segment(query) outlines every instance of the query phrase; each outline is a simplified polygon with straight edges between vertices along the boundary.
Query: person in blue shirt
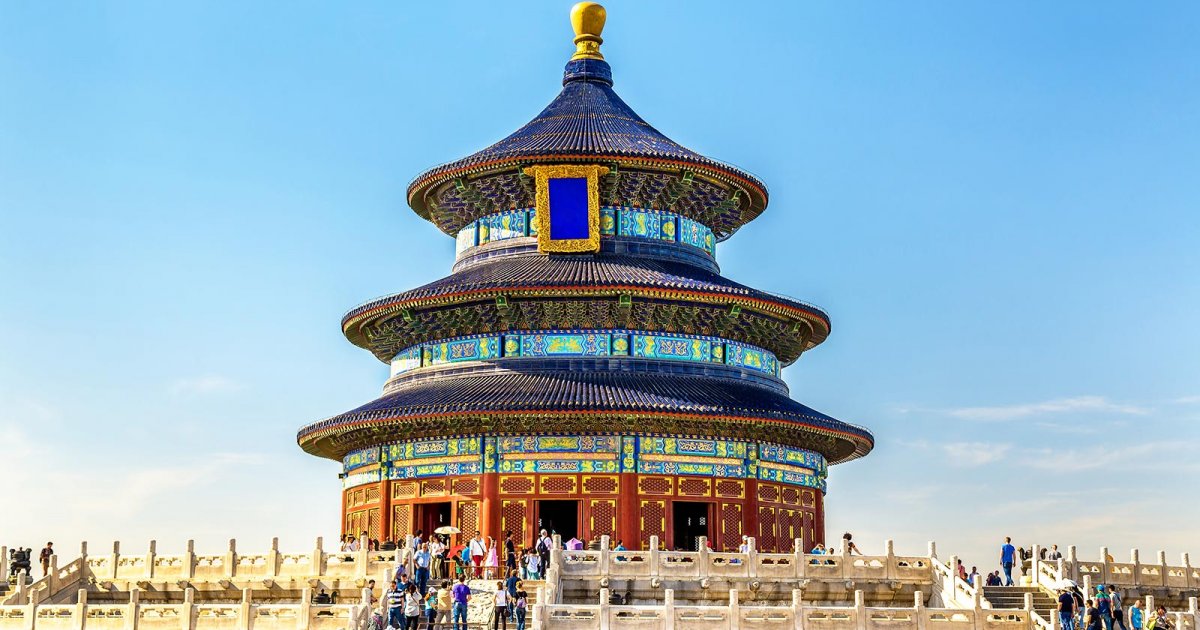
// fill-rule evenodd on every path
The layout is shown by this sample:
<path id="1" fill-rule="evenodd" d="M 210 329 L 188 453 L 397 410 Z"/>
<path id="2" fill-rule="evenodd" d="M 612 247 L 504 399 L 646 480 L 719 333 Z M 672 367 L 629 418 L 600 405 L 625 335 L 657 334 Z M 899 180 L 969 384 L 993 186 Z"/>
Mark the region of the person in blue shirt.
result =
<path id="1" fill-rule="evenodd" d="M 1094 598 L 1096 603 L 1096 608 L 1099 614 L 1105 630 L 1112 630 L 1113 624 L 1112 604 L 1111 599 L 1103 583 L 1096 586 L 1096 594 Z"/>
<path id="2" fill-rule="evenodd" d="M 1002 547 L 1001 551 L 1000 560 L 1005 576 L 1006 581 L 1005 586 L 1013 586 L 1012 571 L 1015 559 L 1015 548 L 1011 543 L 1011 537 L 1005 537 L 1005 543 Z"/>

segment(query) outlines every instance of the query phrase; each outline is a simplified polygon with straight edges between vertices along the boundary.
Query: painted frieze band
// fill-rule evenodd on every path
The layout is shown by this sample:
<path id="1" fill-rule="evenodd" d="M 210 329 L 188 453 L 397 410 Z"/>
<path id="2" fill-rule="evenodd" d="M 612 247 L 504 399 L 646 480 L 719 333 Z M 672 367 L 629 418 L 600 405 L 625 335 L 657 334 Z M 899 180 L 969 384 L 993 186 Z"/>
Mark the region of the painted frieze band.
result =
<path id="1" fill-rule="evenodd" d="M 419 368 L 459 362 L 520 357 L 571 357 L 632 356 L 640 358 L 715 363 L 745 368 L 773 376 L 779 376 L 780 365 L 773 353 L 758 347 L 714 337 L 687 335 L 674 335 L 622 330 L 568 330 L 564 331 L 516 331 L 502 334 L 470 336 L 441 340 L 407 348 L 397 353 L 391 362 L 391 377 Z"/>
<path id="2" fill-rule="evenodd" d="M 600 210 L 599 225 L 601 238 L 619 236 L 680 243 L 700 249 L 712 256 L 715 251 L 715 236 L 710 228 L 694 220 L 670 212 L 624 206 L 602 206 Z M 512 210 L 486 215 L 466 225 L 456 234 L 456 254 L 461 254 L 469 249 L 491 242 L 523 237 L 538 237 L 535 209 Z"/>

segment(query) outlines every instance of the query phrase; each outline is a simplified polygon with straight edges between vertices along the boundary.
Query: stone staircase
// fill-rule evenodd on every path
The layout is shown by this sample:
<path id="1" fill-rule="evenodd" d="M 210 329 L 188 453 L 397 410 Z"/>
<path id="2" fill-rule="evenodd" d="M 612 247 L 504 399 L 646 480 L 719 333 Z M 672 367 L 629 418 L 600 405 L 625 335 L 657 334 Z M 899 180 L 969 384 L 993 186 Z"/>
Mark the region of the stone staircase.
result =
<path id="1" fill-rule="evenodd" d="M 1033 608 L 1043 619 L 1050 620 L 1052 615 L 1057 609 L 1057 600 L 1047 592 L 1038 587 L 1021 587 L 993 586 L 984 588 L 983 596 L 991 605 L 995 609 L 1024 609 L 1025 594 L 1033 594 Z"/>

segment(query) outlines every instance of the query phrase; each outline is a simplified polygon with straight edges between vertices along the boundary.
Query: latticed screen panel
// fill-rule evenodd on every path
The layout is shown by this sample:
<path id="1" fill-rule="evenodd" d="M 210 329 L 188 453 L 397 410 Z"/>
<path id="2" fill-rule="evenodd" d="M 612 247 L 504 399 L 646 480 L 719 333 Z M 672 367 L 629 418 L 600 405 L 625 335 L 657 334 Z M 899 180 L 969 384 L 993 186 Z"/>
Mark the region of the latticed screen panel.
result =
<path id="1" fill-rule="evenodd" d="M 795 527 L 794 523 L 795 511 L 786 509 L 778 509 L 776 513 L 777 528 L 776 529 L 778 538 L 787 545 L 792 545 L 796 537 L 800 537 L 802 532 Z M 804 550 L 809 552 L 809 549 Z"/>
<path id="2" fill-rule="evenodd" d="M 814 514 L 810 512 L 802 512 L 803 526 L 805 534 L 804 538 L 805 544 L 810 548 L 815 545 L 817 538 L 815 530 L 815 524 L 816 520 Z"/>
<path id="3" fill-rule="evenodd" d="M 779 487 L 771 484 L 766 484 L 760 483 L 758 487 L 758 498 L 759 502 L 770 503 L 777 503 L 779 500 Z"/>
<path id="4" fill-rule="evenodd" d="M 543 494 L 575 494 L 577 485 L 575 476 L 543 476 L 541 479 L 540 489 Z"/>
<path id="5" fill-rule="evenodd" d="M 530 538 L 530 534 L 526 530 L 526 521 L 527 501 L 523 500 L 503 501 L 501 513 L 501 531 L 512 532 L 515 541 L 518 546 Z"/>
<path id="6" fill-rule="evenodd" d="M 590 503 L 590 534 L 589 538 L 593 539 L 603 535 L 614 535 L 616 527 L 616 500 L 592 500 Z"/>
<path id="7" fill-rule="evenodd" d="M 776 509 L 768 507 L 759 507 L 759 529 L 757 536 L 756 544 L 758 549 L 765 552 L 778 551 L 782 552 L 788 550 L 779 549 L 779 541 L 776 535 Z"/>
<path id="8" fill-rule="evenodd" d="M 745 483 L 739 480 L 722 479 L 717 481 L 715 490 L 717 497 L 728 498 L 744 498 L 745 494 Z"/>
<path id="9" fill-rule="evenodd" d="M 640 477 L 638 484 L 639 490 L 641 494 L 652 495 L 668 495 L 672 494 L 673 486 L 671 478 L 663 477 Z"/>
<path id="10" fill-rule="evenodd" d="M 401 541 L 405 540 L 406 536 L 412 533 L 412 505 L 394 505 L 392 516 L 392 540 Z"/>
<path id="11" fill-rule="evenodd" d="M 446 479 L 432 479 L 421 482 L 421 492 L 422 496 L 441 496 L 446 494 L 448 485 Z"/>
<path id="12" fill-rule="evenodd" d="M 588 494 L 617 494 L 619 487 L 619 481 L 616 477 L 598 476 L 585 476 L 583 482 L 584 492 Z"/>
<path id="13" fill-rule="evenodd" d="M 365 495 L 364 499 L 366 503 L 378 503 L 380 499 L 380 488 L 376 485 L 365 487 Z"/>
<path id="14" fill-rule="evenodd" d="M 529 476 L 507 476 L 501 478 L 499 485 L 501 490 L 505 494 L 533 494 L 535 486 L 533 477 Z"/>
<path id="15" fill-rule="evenodd" d="M 641 536 L 640 543 L 642 549 L 649 549 L 650 536 L 658 536 L 661 544 L 665 535 L 666 505 L 665 501 L 640 501 L 640 524 Z"/>
<path id="16" fill-rule="evenodd" d="M 347 491 L 345 496 L 346 502 L 346 506 L 349 508 L 356 507 L 364 503 L 364 492 L 362 487 Z"/>
<path id="17" fill-rule="evenodd" d="M 681 496 L 702 497 L 710 495 L 710 480 L 702 478 L 681 478 L 678 482 L 678 494 Z"/>
<path id="18" fill-rule="evenodd" d="M 411 481 L 393 481 L 391 493 L 393 499 L 399 499 L 416 498 L 418 489 L 417 482 Z"/>
<path id="19" fill-rule="evenodd" d="M 465 536 L 470 536 L 480 529 L 479 520 L 479 503 L 475 501 L 461 501 L 458 505 L 458 526 Z"/>
<path id="20" fill-rule="evenodd" d="M 469 495 L 478 494 L 480 487 L 479 479 L 474 477 L 455 479 L 453 483 L 453 490 L 454 494 L 465 495 Z"/>
<path id="21" fill-rule="evenodd" d="M 806 507 L 815 507 L 815 493 L 810 490 L 805 490 L 802 494 L 801 503 Z"/>
<path id="22" fill-rule="evenodd" d="M 367 525 L 366 529 L 368 533 L 369 538 L 377 540 L 382 538 L 381 533 L 382 524 L 381 519 L 381 513 L 380 508 L 372 508 L 367 511 Z"/>
<path id="23" fill-rule="evenodd" d="M 722 543 L 723 549 L 732 550 L 736 550 L 741 543 L 741 536 L 743 535 L 742 524 L 742 508 L 740 504 L 732 503 L 722 503 L 721 508 Z"/>
<path id="24" fill-rule="evenodd" d="M 781 492 L 782 498 L 782 503 L 789 505 L 799 505 L 800 501 L 800 494 L 797 489 L 789 487 L 784 487 Z"/>

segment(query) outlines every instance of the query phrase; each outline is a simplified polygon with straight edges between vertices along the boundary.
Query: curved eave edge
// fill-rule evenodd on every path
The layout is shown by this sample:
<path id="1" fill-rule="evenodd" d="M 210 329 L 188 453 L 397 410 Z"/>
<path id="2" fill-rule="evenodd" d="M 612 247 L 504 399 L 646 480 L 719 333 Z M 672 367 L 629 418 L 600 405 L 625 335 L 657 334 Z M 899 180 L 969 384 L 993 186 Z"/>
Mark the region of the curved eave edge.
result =
<path id="1" fill-rule="evenodd" d="M 342 455 L 325 452 L 319 446 L 319 440 L 327 436 L 373 425 L 383 425 L 397 421 L 417 421 L 429 419 L 488 416 L 493 417 L 543 415 L 557 417 L 566 416 L 603 416 L 607 415 L 706 420 L 716 419 L 739 422 L 749 421 L 803 429 L 822 435 L 843 439 L 853 444 L 855 448 L 851 454 L 836 460 L 831 460 L 829 464 L 839 464 L 863 457 L 874 448 L 874 434 L 862 427 L 828 418 L 845 426 L 845 430 L 834 429 L 798 420 L 767 418 L 750 415 L 743 416 L 723 414 L 695 414 L 670 412 L 603 410 L 590 411 L 572 410 L 559 411 L 549 410 L 509 410 L 492 412 L 475 410 L 407 415 L 390 415 L 379 417 L 368 416 L 359 419 L 329 424 L 341 416 L 334 416 L 301 428 L 297 435 L 297 443 L 306 453 L 340 462 Z"/>
<path id="2" fill-rule="evenodd" d="M 617 296 L 623 293 L 631 293 L 639 297 L 668 298 L 675 296 L 704 297 L 713 302 L 735 303 L 768 313 L 810 320 L 814 318 L 824 324 L 827 336 L 831 330 L 831 320 L 827 314 L 817 307 L 797 302 L 789 303 L 724 293 L 683 290 L 659 289 L 639 286 L 619 285 L 599 287 L 573 285 L 555 286 L 487 288 L 393 302 L 386 298 L 370 302 L 350 311 L 342 318 L 342 332 L 351 342 L 360 347 L 366 347 L 359 325 L 370 319 L 387 316 L 407 308 L 416 308 L 454 303 L 455 298 L 484 299 L 502 294 L 509 297 L 537 297 L 537 293 L 560 291 L 570 291 L 577 295 L 608 295 Z"/>
<path id="3" fill-rule="evenodd" d="M 748 203 L 744 206 L 741 224 L 745 224 L 761 215 L 766 209 L 770 196 L 764 182 L 738 169 L 713 161 L 709 164 L 683 160 L 627 156 L 617 153 L 566 153 L 559 154 L 507 157 L 454 167 L 452 163 L 434 168 L 418 176 L 409 185 L 406 195 L 409 206 L 418 215 L 432 223 L 449 236 L 456 235 L 455 229 L 443 229 L 431 215 L 425 200 L 427 193 L 456 178 L 466 176 L 483 176 L 508 170 L 525 164 L 568 161 L 573 162 L 582 161 L 644 167 L 659 170 L 691 169 L 722 184 L 736 186 L 748 194 Z"/>

